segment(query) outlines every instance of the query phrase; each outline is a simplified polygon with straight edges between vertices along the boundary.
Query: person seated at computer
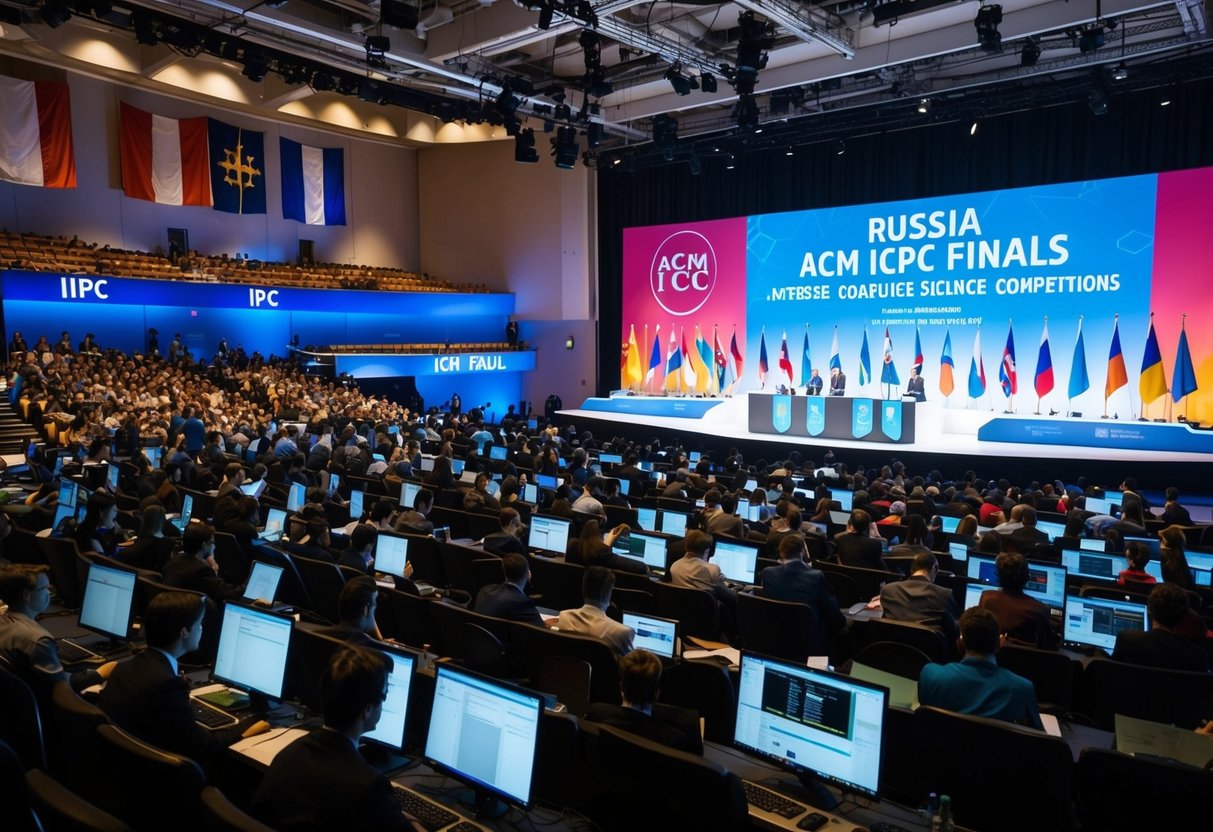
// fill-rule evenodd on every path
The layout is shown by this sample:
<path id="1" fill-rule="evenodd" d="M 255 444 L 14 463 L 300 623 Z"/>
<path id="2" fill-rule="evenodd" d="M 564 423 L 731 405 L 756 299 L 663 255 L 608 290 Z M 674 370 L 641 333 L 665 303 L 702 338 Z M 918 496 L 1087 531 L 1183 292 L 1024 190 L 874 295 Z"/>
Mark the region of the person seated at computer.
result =
<path id="1" fill-rule="evenodd" d="M 1148 599 L 1148 608 L 1152 627 L 1149 631 L 1125 630 L 1118 632 L 1112 658 L 1117 661 L 1159 668 L 1205 672 L 1209 671 L 1209 653 L 1200 640 L 1186 637 L 1179 632 L 1191 612 L 1188 592 L 1173 584 L 1162 583 L 1154 587 Z"/>
<path id="2" fill-rule="evenodd" d="M 79 550 L 83 553 L 91 552 L 111 557 L 117 556 L 119 540 L 124 536 L 116 523 L 118 509 L 114 497 L 104 491 L 98 490 L 88 497 L 85 518 L 77 527 L 74 534 Z"/>
<path id="3" fill-rule="evenodd" d="M 117 557 L 121 562 L 139 569 L 144 569 L 161 572 L 167 562 L 171 559 L 175 545 L 175 540 L 164 535 L 166 513 L 160 505 L 149 505 L 140 512 L 140 524 L 137 537 L 129 546 L 119 547 Z"/>
<path id="4" fill-rule="evenodd" d="M 630 508 L 630 504 L 627 499 L 620 492 L 620 486 L 621 480 L 614 478 L 603 478 L 602 483 L 602 492 L 600 496 L 600 502 L 605 506 L 615 506 L 623 508 Z"/>
<path id="5" fill-rule="evenodd" d="M 1054 549 L 1058 552 L 1069 550 L 1079 550 L 1085 533 L 1085 522 L 1086 512 L 1076 509 L 1072 509 L 1065 514 L 1065 524 L 1062 535 L 1055 537 L 1053 543 Z"/>
<path id="6" fill-rule="evenodd" d="M 500 504 L 494 496 L 488 492 L 487 485 L 490 480 L 490 475 L 484 472 L 479 472 L 475 478 L 474 487 L 466 492 L 463 499 L 463 507 L 464 511 L 480 513 L 498 513 L 501 508 Z"/>
<path id="7" fill-rule="evenodd" d="M 440 455 L 434 459 L 434 467 L 424 478 L 425 484 L 437 489 L 452 489 L 458 487 L 458 479 L 453 475 L 450 456 Z"/>
<path id="8" fill-rule="evenodd" d="M 434 533 L 434 523 L 427 518 L 433 506 L 434 498 L 434 492 L 423 488 L 416 493 L 412 509 L 402 512 L 396 521 L 395 529 L 397 533 L 423 535 L 428 536 Z"/>
<path id="9" fill-rule="evenodd" d="M 525 555 L 527 548 L 525 540 L 527 533 L 527 528 L 522 522 L 519 512 L 512 508 L 502 508 L 498 516 L 500 530 L 486 535 L 482 542 L 483 548 L 487 551 L 502 556 L 509 554 Z"/>
<path id="10" fill-rule="evenodd" d="M 1158 532 L 1160 543 L 1160 563 L 1164 581 L 1190 590 L 1195 588 L 1190 568 L 1185 554 L 1186 540 L 1183 528 L 1173 525 L 1164 528 Z"/>
<path id="11" fill-rule="evenodd" d="M 832 589 L 821 571 L 812 568 L 808 562 L 808 551 L 804 538 L 794 534 L 786 535 L 779 543 L 778 554 L 780 565 L 764 568 L 760 575 L 761 597 L 782 601 L 797 602 L 807 605 L 813 611 L 813 633 L 817 636 L 818 648 L 823 650 L 826 646 L 826 635 L 836 635 L 844 630 L 847 622 L 840 609 Z"/>
<path id="12" fill-rule="evenodd" d="M 699 724 L 699 714 L 691 709 L 666 705 L 659 702 L 662 665 L 659 658 L 648 650 L 638 649 L 630 652 L 619 659 L 620 690 L 622 705 L 591 703 L 586 714 L 586 720 L 610 726 L 681 751 L 703 755 L 703 744 Z"/>
<path id="13" fill-rule="evenodd" d="M 581 514 L 591 515 L 604 522 L 606 521 L 606 514 L 604 506 L 598 496 L 601 490 L 602 480 L 598 476 L 586 479 L 571 506 L 573 512 Z"/>
<path id="14" fill-rule="evenodd" d="M 906 528 L 905 539 L 900 543 L 890 548 L 890 555 L 900 557 L 908 557 L 931 552 L 930 547 L 925 543 L 928 535 L 928 529 L 926 521 L 921 515 L 915 514 L 907 517 L 905 522 Z"/>
<path id="15" fill-rule="evenodd" d="M 205 602 L 203 596 L 190 592 L 161 592 L 148 603 L 143 615 L 143 631 L 148 647 L 114 669 L 99 697 L 98 705 L 114 723 L 139 739 L 163 750 L 189 757 L 204 765 L 211 763 L 223 748 L 243 736 L 252 736 L 270 729 L 264 721 L 247 722 L 219 731 L 210 731 L 197 724 L 189 700 L 189 684 L 179 674 L 178 660 L 184 655 L 197 650 L 202 636 Z"/>
<path id="16" fill-rule="evenodd" d="M 833 542 L 838 562 L 843 565 L 883 570 L 885 568 L 882 556 L 882 547 L 880 541 L 869 536 L 872 525 L 871 516 L 864 509 L 854 509 L 850 514 L 845 532 L 835 535 Z"/>
<path id="17" fill-rule="evenodd" d="M 0 598 L 9 606 L 0 616 L 0 658 L 35 689 L 41 701 L 47 701 L 54 684 L 67 679 L 76 692 L 108 679 L 117 662 L 108 662 L 97 667 L 77 671 L 69 675 L 62 666 L 55 638 L 36 620 L 50 605 L 50 587 L 48 567 L 39 565 L 0 564 Z"/>
<path id="18" fill-rule="evenodd" d="M 1170 525 L 1191 526 L 1193 522 L 1189 511 L 1179 503 L 1180 493 L 1176 487 L 1168 487 L 1165 492 L 1165 502 L 1160 518 L 1164 524 Z"/>
<path id="19" fill-rule="evenodd" d="M 583 524 L 581 534 L 570 542 L 566 558 L 568 562 L 581 564 L 587 566 L 604 566 L 610 569 L 637 574 L 647 574 L 648 566 L 642 561 L 614 554 L 612 547 L 618 538 L 630 533 L 630 527 L 626 524 L 620 524 L 606 532 L 604 536 L 600 529 L 599 521 L 591 518 Z"/>
<path id="20" fill-rule="evenodd" d="M 912 563 L 910 576 L 903 580 L 885 583 L 878 596 L 884 619 L 920 624 L 942 634 L 950 645 L 957 636 L 956 605 L 952 590 L 934 583 L 938 573 L 938 561 L 934 554 L 928 551 L 916 554 Z"/>
<path id="21" fill-rule="evenodd" d="M 259 527 L 261 523 L 259 501 L 250 495 L 240 494 L 236 499 L 227 501 L 227 509 L 221 514 L 217 506 L 215 513 L 214 524 L 216 531 L 232 535 L 243 548 L 247 551 L 259 534 Z"/>
<path id="22" fill-rule="evenodd" d="M 635 634 L 631 627 L 626 626 L 607 617 L 606 611 L 610 604 L 611 596 L 615 586 L 615 577 L 611 570 L 600 566 L 590 566 L 585 569 L 582 576 L 583 604 L 580 608 L 561 611 L 554 625 L 559 630 L 590 635 L 605 641 L 618 656 L 628 653 L 632 648 Z"/>
<path id="23" fill-rule="evenodd" d="M 1002 633 L 1013 641 L 1043 649 L 1056 649 L 1058 638 L 1051 620 L 1049 609 L 1046 605 L 1026 595 L 1024 590 L 1029 578 L 1028 562 L 1020 553 L 1007 552 L 998 555 L 995 564 L 1000 589 L 983 591 L 979 603 L 980 608 L 990 611 L 995 617 Z"/>
<path id="24" fill-rule="evenodd" d="M 500 618 L 543 626 L 544 622 L 533 600 L 526 594 L 525 589 L 530 579 L 529 565 L 525 557 L 519 554 L 509 554 L 502 559 L 506 580 L 502 583 L 482 587 L 477 596 L 473 608 L 475 612 Z"/>
<path id="25" fill-rule="evenodd" d="M 745 525 L 741 518 L 734 513 L 737 506 L 736 498 L 731 495 L 722 495 L 720 489 L 712 488 L 707 491 L 704 496 L 705 505 L 700 515 L 703 530 L 711 534 L 721 534 L 741 539 L 746 537 Z"/>
<path id="26" fill-rule="evenodd" d="M 230 462 L 225 465 L 223 478 L 216 492 L 216 513 L 219 501 L 230 495 L 239 496 L 241 487 L 245 480 L 245 472 L 243 466 L 238 462 Z"/>
<path id="27" fill-rule="evenodd" d="M 377 624 L 376 615 L 378 596 L 378 586 L 371 576 L 357 576 L 347 581 L 343 587 L 338 600 L 338 609 L 341 620 L 337 624 L 317 629 L 319 633 L 348 642 L 357 646 L 373 647 L 376 641 L 385 641 Z"/>
<path id="28" fill-rule="evenodd" d="M 977 607 L 965 611 L 959 619 L 961 661 L 944 664 L 929 663 L 923 667 L 918 682 L 918 698 L 922 705 L 940 707 L 960 713 L 986 717 L 1023 724 L 1043 730 L 1032 682 L 998 666 L 995 656 L 1000 646 L 1000 626 L 997 618 L 989 610 Z"/>
<path id="29" fill-rule="evenodd" d="M 325 669 L 320 684 L 324 725 L 283 749 L 273 761 L 252 800 L 252 813 L 282 832 L 314 832 L 339 829 L 354 832 L 422 830 L 403 814 L 394 798 L 388 779 L 371 766 L 358 751 L 359 737 L 375 728 L 380 718 L 394 660 L 378 650 L 350 647 L 336 652 Z"/>
<path id="30" fill-rule="evenodd" d="M 203 593 L 217 602 L 236 599 L 242 596 L 244 587 L 229 584 L 219 576 L 219 567 L 214 557 L 215 544 L 213 527 L 205 523 L 191 522 L 183 533 L 181 540 L 181 552 L 166 563 L 162 572 L 164 583 L 176 588 Z"/>
<path id="31" fill-rule="evenodd" d="M 349 535 L 347 548 L 342 551 L 338 560 L 339 565 L 348 567 L 369 575 L 373 575 L 373 565 L 375 547 L 378 537 L 377 529 L 369 524 L 357 524 Z M 412 571 L 407 568 L 412 565 L 406 562 L 406 572 Z"/>
<path id="32" fill-rule="evenodd" d="M 336 562 L 336 557 L 331 548 L 331 539 L 327 523 L 323 518 L 314 515 L 302 525 L 303 534 L 289 541 L 284 541 L 279 545 L 293 555 L 331 563 Z M 299 528 L 298 524 L 292 524 L 293 533 L 297 535 Z"/>
<path id="33" fill-rule="evenodd" d="M 1117 580 L 1118 584 L 1124 585 L 1128 584 L 1139 586 L 1156 584 L 1156 578 L 1147 572 L 1146 568 L 1151 559 L 1149 547 L 1144 543 L 1137 541 L 1131 541 L 1125 547 L 1125 553 L 1129 568 L 1120 571 Z"/>
<path id="34" fill-rule="evenodd" d="M 703 531 L 692 529 L 687 532 L 684 542 L 685 554 L 671 564 L 669 572 L 670 582 L 676 586 L 705 590 L 711 593 L 718 602 L 722 618 L 721 627 L 728 633 L 735 629 L 736 591 L 728 586 L 718 565 L 709 562 L 714 544 L 712 538 Z"/>
<path id="35" fill-rule="evenodd" d="M 390 532 L 395 531 L 395 502 L 386 498 L 373 501 L 365 524 L 377 530 Z M 351 516 L 351 521 L 356 521 L 362 518 Z"/>

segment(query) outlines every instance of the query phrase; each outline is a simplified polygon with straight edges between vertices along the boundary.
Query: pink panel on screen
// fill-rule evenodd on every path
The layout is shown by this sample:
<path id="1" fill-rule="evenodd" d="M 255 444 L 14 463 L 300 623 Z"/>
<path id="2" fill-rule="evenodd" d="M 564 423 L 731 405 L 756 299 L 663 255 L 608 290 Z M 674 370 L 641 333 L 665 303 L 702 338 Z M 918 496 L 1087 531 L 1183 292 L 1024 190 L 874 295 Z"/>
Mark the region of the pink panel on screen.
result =
<path id="1" fill-rule="evenodd" d="M 1182 315 L 1188 313 L 1186 329 L 1199 389 L 1189 399 L 1187 410 L 1190 419 L 1205 421 L 1213 420 L 1213 296 L 1207 291 L 1211 255 L 1209 238 L 1211 227 L 1209 194 L 1213 192 L 1213 167 L 1158 175 L 1152 309 L 1169 385 L 1173 368 Z"/>

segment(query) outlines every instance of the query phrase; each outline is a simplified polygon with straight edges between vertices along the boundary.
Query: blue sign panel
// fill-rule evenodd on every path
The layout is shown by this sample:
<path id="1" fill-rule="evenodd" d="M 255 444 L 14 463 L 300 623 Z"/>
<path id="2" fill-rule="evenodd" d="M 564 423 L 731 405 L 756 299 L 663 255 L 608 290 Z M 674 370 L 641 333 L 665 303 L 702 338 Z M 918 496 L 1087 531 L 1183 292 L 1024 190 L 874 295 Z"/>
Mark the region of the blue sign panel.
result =
<path id="1" fill-rule="evenodd" d="M 864 398 L 860 399 L 853 399 L 852 410 L 852 434 L 854 438 L 863 438 L 873 431 L 873 400 Z"/>
<path id="2" fill-rule="evenodd" d="M 772 397 L 772 419 L 775 430 L 780 433 L 785 433 L 790 429 L 792 421 L 791 416 L 791 397 L 784 395 L 777 395 Z"/>
<path id="3" fill-rule="evenodd" d="M 826 406 L 824 398 L 817 396 L 813 396 L 807 398 L 807 431 L 810 436 L 820 436 L 826 427 Z"/>
<path id="4" fill-rule="evenodd" d="M 902 402 L 898 400 L 885 400 L 879 405 L 881 409 L 881 430 L 889 439 L 896 441 L 900 439 L 902 434 Z"/>
<path id="5" fill-rule="evenodd" d="M 516 373 L 535 369 L 535 352 L 531 350 L 487 353 L 433 354 L 402 355 L 398 354 L 340 354 L 336 356 L 336 369 L 338 373 L 346 373 L 355 378 L 382 378 L 404 376 L 442 376 L 477 375 L 489 373 Z"/>
<path id="6" fill-rule="evenodd" d="M 1163 451 L 1213 453 L 1213 432 L 1196 430 L 1185 424 L 1167 424 L 1129 421 L 1069 419 L 1065 420 L 1001 417 L 995 417 L 979 428 L 978 439 L 984 441 Z"/>
<path id="7" fill-rule="evenodd" d="M 584 410 L 615 413 L 634 413 L 640 415 L 660 416 L 679 418 L 700 418 L 711 409 L 723 403 L 723 400 L 715 399 L 689 398 L 673 397 L 669 398 L 620 396 L 609 398 L 587 398 L 580 407 Z"/>

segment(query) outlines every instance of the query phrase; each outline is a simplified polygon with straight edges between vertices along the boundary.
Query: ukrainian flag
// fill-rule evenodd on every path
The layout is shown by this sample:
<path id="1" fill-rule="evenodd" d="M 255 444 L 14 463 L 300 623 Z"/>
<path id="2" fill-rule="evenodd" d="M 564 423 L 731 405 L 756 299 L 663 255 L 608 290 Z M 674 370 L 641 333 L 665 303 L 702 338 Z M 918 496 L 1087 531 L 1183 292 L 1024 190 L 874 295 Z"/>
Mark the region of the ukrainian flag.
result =
<path id="1" fill-rule="evenodd" d="M 1144 352 L 1139 380 L 1139 390 L 1143 404 L 1151 402 L 1167 392 L 1167 385 L 1163 363 L 1153 323 L 1151 318 L 1149 330 Z"/>

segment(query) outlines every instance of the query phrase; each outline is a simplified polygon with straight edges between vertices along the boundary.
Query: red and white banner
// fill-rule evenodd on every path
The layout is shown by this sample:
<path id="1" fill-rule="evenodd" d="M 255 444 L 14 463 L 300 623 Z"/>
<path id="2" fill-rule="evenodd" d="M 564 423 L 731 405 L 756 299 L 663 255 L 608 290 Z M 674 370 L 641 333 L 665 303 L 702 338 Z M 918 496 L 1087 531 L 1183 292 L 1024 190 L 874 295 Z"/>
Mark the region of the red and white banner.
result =
<path id="1" fill-rule="evenodd" d="M 76 176 L 72 138 L 70 96 L 66 82 L 39 81 L 33 82 L 0 76 L 0 180 L 35 186 L 61 188 L 76 188 Z"/>
<path id="2" fill-rule="evenodd" d="M 127 196 L 170 205 L 212 206 L 212 198 L 209 165 L 208 122 L 206 117 L 175 119 L 152 114 L 122 102 L 121 107 L 121 159 L 123 190 Z"/>

